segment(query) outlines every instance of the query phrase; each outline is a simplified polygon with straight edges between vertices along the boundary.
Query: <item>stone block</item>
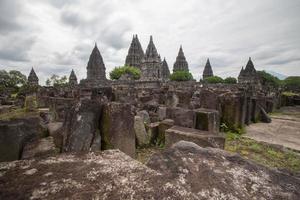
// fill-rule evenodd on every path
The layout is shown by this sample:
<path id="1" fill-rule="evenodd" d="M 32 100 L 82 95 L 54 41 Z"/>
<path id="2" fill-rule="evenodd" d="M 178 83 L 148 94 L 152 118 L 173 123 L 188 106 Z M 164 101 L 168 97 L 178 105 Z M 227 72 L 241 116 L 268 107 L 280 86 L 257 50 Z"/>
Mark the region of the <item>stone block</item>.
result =
<path id="1" fill-rule="evenodd" d="M 101 118 L 100 129 L 101 136 L 102 140 L 101 143 L 102 149 L 118 149 L 130 156 L 134 158 L 136 149 L 135 144 L 134 119 L 134 114 L 132 108 L 130 104 L 119 103 L 115 102 L 112 102 L 105 105 L 103 109 L 103 113 Z"/>
<path id="2" fill-rule="evenodd" d="M 167 118 L 170 119 L 174 120 L 174 123 L 175 125 L 184 127 L 193 128 L 194 126 L 194 122 L 195 114 L 193 110 L 176 107 L 174 108 L 167 108 Z"/>
<path id="3" fill-rule="evenodd" d="M 163 120 L 163 121 L 159 123 L 158 130 L 157 144 L 160 145 L 164 145 L 165 143 L 165 133 L 167 129 L 171 128 L 174 124 L 174 120 L 170 119 L 167 119 Z"/>
<path id="4" fill-rule="evenodd" d="M 218 135 L 209 133 L 208 131 L 202 131 L 195 129 L 188 128 L 176 126 L 173 126 L 165 132 L 166 147 L 169 147 L 178 142 L 182 140 L 192 142 L 202 147 L 211 147 L 224 149 L 225 143 L 225 137 Z"/>
<path id="5" fill-rule="evenodd" d="M 207 109 L 202 108 L 200 109 L 193 110 L 195 111 L 195 129 L 197 129 L 207 131 L 214 134 L 218 134 L 220 125 L 219 113 L 217 110 Z"/>
<path id="6" fill-rule="evenodd" d="M 167 118 L 167 107 L 160 106 L 158 109 L 158 117 L 160 121 L 161 121 Z"/>

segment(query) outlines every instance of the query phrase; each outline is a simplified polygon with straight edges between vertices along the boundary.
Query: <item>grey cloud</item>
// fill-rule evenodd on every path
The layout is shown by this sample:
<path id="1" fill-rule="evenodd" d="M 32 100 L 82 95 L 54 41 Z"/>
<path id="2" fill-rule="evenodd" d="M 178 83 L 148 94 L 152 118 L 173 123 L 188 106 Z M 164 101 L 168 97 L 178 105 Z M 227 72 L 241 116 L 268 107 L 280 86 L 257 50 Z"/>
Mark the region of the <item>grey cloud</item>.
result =
<path id="1" fill-rule="evenodd" d="M 78 0 L 48 0 L 49 3 L 53 6 L 57 8 L 60 8 L 66 5 L 74 4 L 78 3 Z"/>
<path id="2" fill-rule="evenodd" d="M 23 28 L 23 27 L 18 20 L 19 17 L 22 13 L 22 9 L 20 3 L 16 1 L 12 0 L 1 0 L 0 3 L 0 14 L 1 12 L 0 19 L 0 34 L 2 34 L 2 35 L 10 33 L 12 31 L 16 31 Z"/>
<path id="3" fill-rule="evenodd" d="M 4 37 L 0 37 L 0 44 L 1 42 L 0 51 L 0 59 L 5 60 L 21 62 L 22 61 L 29 61 L 30 58 L 29 57 L 28 53 L 30 50 L 35 41 L 35 39 L 33 37 L 23 38 L 16 35 L 8 38 Z"/>

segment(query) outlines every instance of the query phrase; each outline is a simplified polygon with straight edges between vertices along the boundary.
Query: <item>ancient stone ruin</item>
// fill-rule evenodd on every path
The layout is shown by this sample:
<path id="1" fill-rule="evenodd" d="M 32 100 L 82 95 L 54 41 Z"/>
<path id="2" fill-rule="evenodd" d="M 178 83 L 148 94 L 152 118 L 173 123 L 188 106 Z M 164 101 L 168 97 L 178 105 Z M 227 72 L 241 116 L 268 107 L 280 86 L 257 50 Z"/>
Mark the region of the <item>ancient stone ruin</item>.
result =
<path id="1" fill-rule="evenodd" d="M 280 93 L 277 89 L 260 84 L 253 62 L 250 58 L 245 68 L 240 71 L 237 84 L 209 84 L 195 80 L 178 82 L 170 80 L 170 72 L 166 59 L 162 61 L 151 36 L 145 54 L 142 48 L 138 36 L 134 35 L 125 60 L 125 65 L 135 67 L 141 70 L 141 78 L 137 80 L 123 78 L 114 81 L 106 79 L 106 69 L 104 61 L 96 43 L 87 63 L 87 77 L 79 82 L 73 69 L 70 74 L 68 86 L 62 88 L 39 86 L 37 75 L 32 68 L 28 78 L 29 85 L 38 86 L 36 91 L 27 95 L 25 105 L 33 104 L 32 114 L 21 118 L 0 121 L 0 199 L 123 199 L 299 199 L 300 183 L 299 178 L 252 163 L 239 156 L 224 151 L 225 143 L 225 135 L 220 129 L 221 125 L 226 125 L 227 129 L 236 130 L 258 121 L 271 122 L 268 114 L 283 105 Z M 145 165 L 136 161 L 137 149 L 150 146 L 163 147 L 165 150 L 152 156 Z M 190 70 L 181 45 L 172 72 Z M 203 79 L 213 76 L 213 71 L 208 58 L 203 71 Z"/>

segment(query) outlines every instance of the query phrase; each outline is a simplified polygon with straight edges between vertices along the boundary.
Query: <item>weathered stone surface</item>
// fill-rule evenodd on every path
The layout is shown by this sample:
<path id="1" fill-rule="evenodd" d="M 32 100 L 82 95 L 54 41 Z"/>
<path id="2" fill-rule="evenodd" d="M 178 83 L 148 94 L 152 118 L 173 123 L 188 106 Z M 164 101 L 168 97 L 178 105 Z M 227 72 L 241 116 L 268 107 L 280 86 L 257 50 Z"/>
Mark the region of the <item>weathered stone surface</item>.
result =
<path id="1" fill-rule="evenodd" d="M 152 144 L 156 144 L 157 142 L 158 133 L 159 127 L 159 122 L 156 122 L 148 124 L 146 126 L 147 135 L 150 137 L 150 143 Z"/>
<path id="2" fill-rule="evenodd" d="M 26 143 L 36 140 L 44 135 L 46 130 L 44 128 L 41 124 L 41 119 L 38 117 L 26 117 L 28 118 L 13 119 L 9 121 L 0 121 L 0 162 L 5 161 L 10 161 L 20 159 L 24 147 Z"/>
<path id="3" fill-rule="evenodd" d="M 174 120 L 174 124 L 180 126 L 192 128 L 194 127 L 194 121 L 195 115 L 194 111 L 188 109 L 178 108 L 180 107 L 177 107 L 173 108 L 167 108 L 167 117 L 168 119 L 172 119 Z"/>
<path id="4" fill-rule="evenodd" d="M 58 154 L 59 151 L 55 146 L 53 137 L 46 137 L 48 138 L 43 138 L 29 143 L 25 145 L 25 146 L 22 153 L 22 159 L 31 159 L 37 157 L 42 157 L 53 156 L 57 154 Z"/>
<path id="5" fill-rule="evenodd" d="M 102 153 L 76 154 L 62 154 L 56 157 L 52 157 L 41 160 L 27 160 L 9 163 L 0 163 L 0 199 L 120 199 L 124 200 L 135 199 L 182 199 L 192 197 L 192 195 L 179 192 L 164 179 L 163 175 L 130 158 L 129 156 L 117 150 L 109 150 Z M 180 187 L 178 183 L 176 187 Z"/>
<path id="6" fill-rule="evenodd" d="M 209 60 L 208 58 L 206 64 L 204 68 L 203 75 L 202 74 L 203 78 L 204 79 L 205 79 L 209 77 L 212 77 L 213 75 L 213 71 Z"/>
<path id="7" fill-rule="evenodd" d="M 208 131 L 211 133 L 212 133 L 219 134 L 220 120 L 219 114 L 217 110 L 207 109 L 202 109 L 193 110 L 195 111 L 195 128 L 201 130 Z"/>
<path id="8" fill-rule="evenodd" d="M 149 144 L 150 139 L 148 135 L 147 134 L 144 123 L 143 119 L 139 116 L 135 116 L 134 119 L 134 128 L 137 144 L 140 146 L 144 146 L 148 144 Z"/>
<path id="9" fill-rule="evenodd" d="M 160 106 L 158 109 L 158 116 L 160 121 L 161 121 L 165 119 L 166 119 L 167 115 L 167 107 Z"/>
<path id="10" fill-rule="evenodd" d="M 173 72 L 180 71 L 189 71 L 188 65 L 188 61 L 187 63 L 183 50 L 181 45 L 179 51 L 177 58 L 176 56 L 176 62 L 174 64 L 173 68 Z"/>
<path id="11" fill-rule="evenodd" d="M 148 161 L 147 166 L 163 174 L 165 180 L 170 180 L 169 184 L 171 188 L 176 188 L 179 182 L 181 188 L 177 188 L 177 193 L 183 192 L 187 195 L 191 193 L 195 196 L 191 197 L 187 197 L 184 199 L 229 199 L 227 200 L 240 199 L 250 200 L 255 199 L 298 199 L 300 195 L 300 180 L 296 178 L 274 170 L 268 169 L 250 162 L 242 158 L 236 154 L 231 154 L 223 150 L 212 148 L 202 148 L 193 143 L 189 142 L 181 141 L 160 154 L 156 154 Z"/>
<path id="12" fill-rule="evenodd" d="M 157 144 L 160 145 L 164 145 L 165 143 L 165 138 L 166 130 L 170 128 L 174 125 L 174 120 L 170 119 L 167 119 L 163 120 L 163 121 L 159 123 L 158 129 Z"/>
<path id="13" fill-rule="evenodd" d="M 173 128 L 168 129 L 165 133 L 166 147 L 169 147 L 174 144 L 182 140 L 193 142 L 202 147 L 211 147 L 224 149 L 225 143 L 225 138 L 222 136 L 211 133 L 207 131 L 202 131 L 195 129 L 188 128 L 176 126 L 171 127 Z"/>
<path id="14" fill-rule="evenodd" d="M 102 141 L 102 149 L 119 149 L 131 157 L 135 157 L 135 143 L 134 120 L 134 114 L 132 110 L 132 106 L 129 104 L 125 104 L 121 103 L 111 102 L 104 106 L 101 121 L 100 130 Z"/>
<path id="15" fill-rule="evenodd" d="M 264 107 L 263 109 L 260 105 L 259 107 L 260 111 L 260 120 L 265 123 L 271 123 L 272 121 L 272 120 L 269 115 L 268 115 L 264 109 Z"/>
<path id="16" fill-rule="evenodd" d="M 145 110 L 140 110 L 142 111 L 138 111 L 137 114 L 137 115 L 141 117 L 144 123 L 148 124 L 151 123 L 150 117 L 148 112 Z"/>
<path id="17" fill-rule="evenodd" d="M 63 145 L 63 123 L 61 122 L 50 122 L 52 123 L 48 123 L 47 126 L 48 132 L 51 137 L 53 137 L 55 146 L 61 150 Z"/>
<path id="18" fill-rule="evenodd" d="M 63 142 L 63 152 L 84 151 L 89 151 L 94 139 L 99 131 L 99 125 L 101 113 L 102 105 L 96 101 L 86 99 L 81 101 L 75 106 L 71 109 L 66 118 L 64 123 Z"/>

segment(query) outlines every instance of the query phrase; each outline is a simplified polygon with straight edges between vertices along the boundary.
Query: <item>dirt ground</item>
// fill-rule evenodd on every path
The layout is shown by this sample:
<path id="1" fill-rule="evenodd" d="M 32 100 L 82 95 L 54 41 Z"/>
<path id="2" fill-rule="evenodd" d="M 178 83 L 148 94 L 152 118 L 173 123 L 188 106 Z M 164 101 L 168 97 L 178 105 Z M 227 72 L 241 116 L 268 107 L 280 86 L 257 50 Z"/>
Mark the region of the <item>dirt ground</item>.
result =
<path id="1" fill-rule="evenodd" d="M 281 145 L 288 148 L 293 149 L 300 152 L 300 106 L 295 107 L 284 107 L 279 111 L 275 113 L 271 114 L 272 122 L 268 124 L 269 123 L 260 123 L 252 124 L 246 127 L 246 136 L 257 141 L 268 142 L 266 143 Z"/>

